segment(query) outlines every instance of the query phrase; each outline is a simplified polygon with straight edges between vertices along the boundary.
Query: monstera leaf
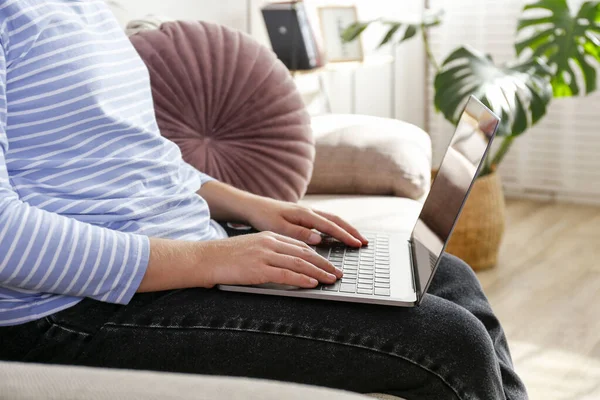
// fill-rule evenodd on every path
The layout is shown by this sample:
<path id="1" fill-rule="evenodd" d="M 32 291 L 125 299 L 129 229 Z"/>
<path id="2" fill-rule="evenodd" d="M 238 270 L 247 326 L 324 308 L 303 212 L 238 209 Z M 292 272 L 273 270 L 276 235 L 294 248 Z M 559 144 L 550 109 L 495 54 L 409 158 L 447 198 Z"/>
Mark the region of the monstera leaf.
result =
<path id="1" fill-rule="evenodd" d="M 512 136 L 518 136 L 541 119 L 546 112 L 548 105 L 552 98 L 552 89 L 549 81 L 550 69 L 539 59 L 531 60 L 521 64 L 510 66 L 498 66 L 494 64 L 491 58 L 469 47 L 460 47 L 451 54 L 443 63 L 435 79 L 435 107 L 442 112 L 447 120 L 456 123 L 469 95 L 476 96 L 503 119 L 498 134 Z"/>
<path id="2" fill-rule="evenodd" d="M 526 18 L 521 19 L 518 25 L 519 38 L 525 37 L 516 43 L 515 48 L 519 55 L 528 49 L 533 57 L 542 57 L 553 70 L 552 84 L 555 97 L 565 97 L 577 95 L 581 93 L 588 94 L 596 89 L 597 79 L 596 67 L 589 62 L 600 62 L 600 2 L 584 2 L 576 15 L 572 15 L 566 0 L 542 0 L 525 6 L 525 12 Z M 532 17 L 526 17 L 530 14 L 536 15 Z"/>
<path id="3" fill-rule="evenodd" d="M 399 44 L 415 36 L 420 30 L 440 24 L 442 20 L 443 10 L 426 10 L 421 21 L 417 23 L 413 23 L 397 21 L 391 21 L 379 19 L 365 22 L 356 22 L 347 27 L 342 33 L 342 41 L 349 42 L 356 40 L 372 23 L 381 23 L 387 27 L 386 33 L 379 44 L 380 48 L 391 41 L 396 37 L 400 37 L 396 42 Z"/>

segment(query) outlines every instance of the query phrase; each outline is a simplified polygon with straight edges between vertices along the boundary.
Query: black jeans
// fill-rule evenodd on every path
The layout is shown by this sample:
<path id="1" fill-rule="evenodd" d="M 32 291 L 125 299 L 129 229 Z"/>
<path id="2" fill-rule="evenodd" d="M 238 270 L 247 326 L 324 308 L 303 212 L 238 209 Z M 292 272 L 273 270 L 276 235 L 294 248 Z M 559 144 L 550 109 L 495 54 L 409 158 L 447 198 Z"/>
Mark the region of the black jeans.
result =
<path id="1" fill-rule="evenodd" d="M 122 306 L 86 300 L 71 308 L 44 319 L 15 327 L 0 328 L 0 359 L 24 361 L 255 377 L 319 385 L 359 392 L 384 392 L 412 399 L 527 399 L 523 384 L 514 372 L 505 336 L 485 297 L 473 271 L 459 259 L 445 255 L 429 292 L 420 307 L 406 308 L 222 292 L 218 290 L 192 289 L 136 295 L 128 305 Z"/>

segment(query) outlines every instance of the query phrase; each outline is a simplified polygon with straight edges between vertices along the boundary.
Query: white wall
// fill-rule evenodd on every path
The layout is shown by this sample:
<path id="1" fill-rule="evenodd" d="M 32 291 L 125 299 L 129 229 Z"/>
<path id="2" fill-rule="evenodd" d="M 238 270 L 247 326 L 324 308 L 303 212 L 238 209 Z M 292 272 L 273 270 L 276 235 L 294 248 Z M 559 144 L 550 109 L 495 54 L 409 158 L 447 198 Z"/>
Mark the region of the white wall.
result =
<path id="1" fill-rule="evenodd" d="M 356 73 L 354 81 L 357 95 L 356 112 L 371 115 L 390 117 L 394 116 L 422 127 L 425 125 L 426 105 L 424 50 L 420 40 L 416 39 L 399 47 L 396 52 L 396 66 L 384 65 L 360 69 Z M 264 44 L 268 44 L 268 39 L 260 11 L 260 6 L 266 0 L 117 0 L 123 9 L 115 9 L 115 13 L 123 25 L 129 20 L 143 17 L 150 14 L 177 19 L 195 19 L 215 22 L 246 31 L 251 27 L 251 34 Z M 305 0 L 308 7 L 336 4 L 356 4 L 360 20 L 367 20 L 382 17 L 393 19 L 417 18 L 422 8 L 422 0 Z M 331 97 L 334 112 L 349 113 L 353 108 L 349 101 L 352 97 L 352 74 L 335 72 L 327 74 L 327 83 Z M 375 49 L 377 41 L 381 38 L 382 32 L 375 27 L 366 32 L 363 42 L 366 54 L 376 53 Z M 382 52 L 389 53 L 392 48 L 386 48 Z M 392 97 L 395 85 L 395 99 Z"/>
<path id="2" fill-rule="evenodd" d="M 245 30 L 247 25 L 247 9 L 245 0 L 114 0 L 114 2 L 120 4 L 121 8 L 113 7 L 115 14 L 123 25 L 129 20 L 143 17 L 149 14 L 170 17 L 174 19 L 202 20 L 214 22 L 229 26 L 238 29 Z"/>

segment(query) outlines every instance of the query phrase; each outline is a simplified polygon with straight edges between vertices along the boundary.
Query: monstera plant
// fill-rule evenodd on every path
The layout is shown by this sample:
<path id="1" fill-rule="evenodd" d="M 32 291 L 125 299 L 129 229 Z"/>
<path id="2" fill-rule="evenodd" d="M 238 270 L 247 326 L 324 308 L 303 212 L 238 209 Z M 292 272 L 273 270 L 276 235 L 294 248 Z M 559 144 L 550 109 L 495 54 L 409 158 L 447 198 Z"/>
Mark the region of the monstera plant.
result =
<path id="1" fill-rule="evenodd" d="M 541 120 L 553 98 L 574 96 L 588 94 L 596 90 L 598 66 L 600 62 L 600 1 L 585 2 L 577 12 L 572 12 L 566 0 L 540 0 L 526 5 L 517 26 L 517 38 L 515 46 L 516 61 L 502 65 L 495 64 L 490 56 L 468 46 L 463 46 L 456 49 L 439 65 L 433 56 L 427 40 L 426 29 L 441 23 L 442 15 L 438 13 L 426 13 L 421 23 L 406 23 L 399 21 L 380 20 L 356 23 L 347 28 L 342 35 L 345 41 L 356 40 L 371 24 L 378 23 L 389 27 L 379 46 L 394 42 L 400 43 L 422 33 L 428 58 L 436 71 L 434 83 L 435 89 L 434 103 L 437 110 L 449 121 L 455 124 L 469 95 L 475 95 L 503 119 L 498 134 L 501 138 L 501 143 L 493 154 L 487 159 L 481 175 L 486 175 L 495 171 L 516 138 Z"/>

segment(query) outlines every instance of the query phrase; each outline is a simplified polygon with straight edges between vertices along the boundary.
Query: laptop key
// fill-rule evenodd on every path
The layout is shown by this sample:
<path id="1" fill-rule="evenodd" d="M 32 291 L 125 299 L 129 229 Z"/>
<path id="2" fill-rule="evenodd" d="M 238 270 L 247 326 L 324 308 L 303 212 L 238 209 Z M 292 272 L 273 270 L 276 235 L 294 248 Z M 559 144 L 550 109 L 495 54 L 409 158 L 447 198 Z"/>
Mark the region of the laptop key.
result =
<path id="1" fill-rule="evenodd" d="M 373 294 L 373 292 L 372 288 L 358 288 L 357 291 L 358 294 Z"/>
<path id="2" fill-rule="evenodd" d="M 390 289 L 388 288 L 383 288 L 375 287 L 374 292 L 375 295 L 382 296 L 390 296 Z"/>
<path id="3" fill-rule="evenodd" d="M 350 284 L 342 282 L 340 286 L 340 292 L 349 293 L 356 293 L 356 285 L 354 284 Z"/>
<path id="4" fill-rule="evenodd" d="M 323 290 L 328 291 L 333 291 L 337 292 L 339 290 L 340 286 L 340 282 L 339 281 L 331 285 L 323 285 Z"/>
<path id="5" fill-rule="evenodd" d="M 390 284 L 389 283 L 381 282 L 377 282 L 377 280 L 374 284 L 374 287 L 379 288 L 390 288 Z"/>

